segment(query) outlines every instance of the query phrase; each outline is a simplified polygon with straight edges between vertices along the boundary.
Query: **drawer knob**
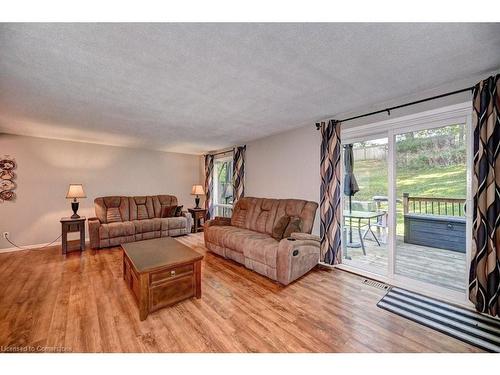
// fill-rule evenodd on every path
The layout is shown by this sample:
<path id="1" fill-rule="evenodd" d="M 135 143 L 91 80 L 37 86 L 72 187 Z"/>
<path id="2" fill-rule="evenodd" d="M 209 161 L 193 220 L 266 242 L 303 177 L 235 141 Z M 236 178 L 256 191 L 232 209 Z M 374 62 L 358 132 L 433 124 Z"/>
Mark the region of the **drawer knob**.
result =
<path id="1" fill-rule="evenodd" d="M 174 270 L 173 269 L 170 273 L 171 276 L 175 276 L 176 275 L 176 271 Z"/>

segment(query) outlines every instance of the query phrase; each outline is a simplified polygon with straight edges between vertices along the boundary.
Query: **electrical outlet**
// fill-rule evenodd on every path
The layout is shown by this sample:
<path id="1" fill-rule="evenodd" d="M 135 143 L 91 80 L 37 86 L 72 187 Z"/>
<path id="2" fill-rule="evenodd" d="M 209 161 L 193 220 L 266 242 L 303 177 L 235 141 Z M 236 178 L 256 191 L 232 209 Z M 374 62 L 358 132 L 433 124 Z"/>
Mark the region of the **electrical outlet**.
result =
<path id="1" fill-rule="evenodd" d="M 6 239 L 9 238 L 9 232 L 3 232 L 2 235 L 2 237 Z"/>

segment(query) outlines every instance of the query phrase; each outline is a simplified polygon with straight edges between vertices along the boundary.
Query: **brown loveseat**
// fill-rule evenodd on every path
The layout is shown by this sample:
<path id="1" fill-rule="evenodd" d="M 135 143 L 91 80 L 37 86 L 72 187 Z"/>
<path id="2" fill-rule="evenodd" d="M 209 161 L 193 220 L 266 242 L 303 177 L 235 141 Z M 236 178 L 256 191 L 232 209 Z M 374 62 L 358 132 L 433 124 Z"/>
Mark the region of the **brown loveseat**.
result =
<path id="1" fill-rule="evenodd" d="M 320 246 L 319 237 L 311 234 L 318 203 L 294 199 L 270 199 L 246 197 L 239 200 L 234 208 L 232 218 L 217 217 L 206 222 L 204 232 L 205 244 L 208 249 L 217 254 L 243 264 L 248 268 L 279 282 L 286 285 L 305 274 L 317 265 L 320 257 Z M 278 240 L 272 237 L 276 225 L 283 216 L 300 218 L 301 226 L 300 232 L 292 233 L 289 237 Z"/>
<path id="2" fill-rule="evenodd" d="M 184 211 L 180 217 L 163 217 L 165 212 L 170 207 L 177 206 L 177 197 L 169 195 L 157 195 L 155 196 L 145 196 L 133 197 L 119 196 L 99 197 L 94 200 L 96 217 L 88 219 L 89 228 L 90 244 L 93 249 L 118 245 L 129 242 L 167 236 L 175 236 L 190 233 L 192 224 L 191 214 Z"/>

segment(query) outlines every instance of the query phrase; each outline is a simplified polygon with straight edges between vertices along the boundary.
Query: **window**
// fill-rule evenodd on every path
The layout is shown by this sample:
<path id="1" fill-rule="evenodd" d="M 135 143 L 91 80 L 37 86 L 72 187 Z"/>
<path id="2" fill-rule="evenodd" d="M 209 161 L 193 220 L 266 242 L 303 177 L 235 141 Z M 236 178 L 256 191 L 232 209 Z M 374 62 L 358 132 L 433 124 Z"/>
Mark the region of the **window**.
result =
<path id="1" fill-rule="evenodd" d="M 214 159 L 214 186 L 212 199 L 214 214 L 216 216 L 231 217 L 233 206 L 233 187 L 232 183 L 233 175 L 233 157 L 232 154 L 230 156 L 222 155 L 222 157 Z"/>

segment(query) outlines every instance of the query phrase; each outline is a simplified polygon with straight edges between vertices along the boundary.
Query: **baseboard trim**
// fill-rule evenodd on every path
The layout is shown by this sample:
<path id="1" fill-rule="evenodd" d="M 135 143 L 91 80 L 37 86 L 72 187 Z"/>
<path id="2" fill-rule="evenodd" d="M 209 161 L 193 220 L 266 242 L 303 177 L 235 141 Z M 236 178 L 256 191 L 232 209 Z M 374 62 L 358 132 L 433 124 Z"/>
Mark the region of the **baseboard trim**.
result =
<path id="1" fill-rule="evenodd" d="M 54 246 L 61 246 L 63 242 L 59 241 L 53 242 L 49 247 L 50 242 L 38 244 L 26 245 L 22 245 L 21 248 L 13 247 L 0 249 L 0 254 L 3 253 L 15 252 L 19 251 L 38 250 L 43 250 L 46 248 L 50 248 Z M 89 244 L 89 240 L 87 238 L 85 241 L 86 245 Z"/>

